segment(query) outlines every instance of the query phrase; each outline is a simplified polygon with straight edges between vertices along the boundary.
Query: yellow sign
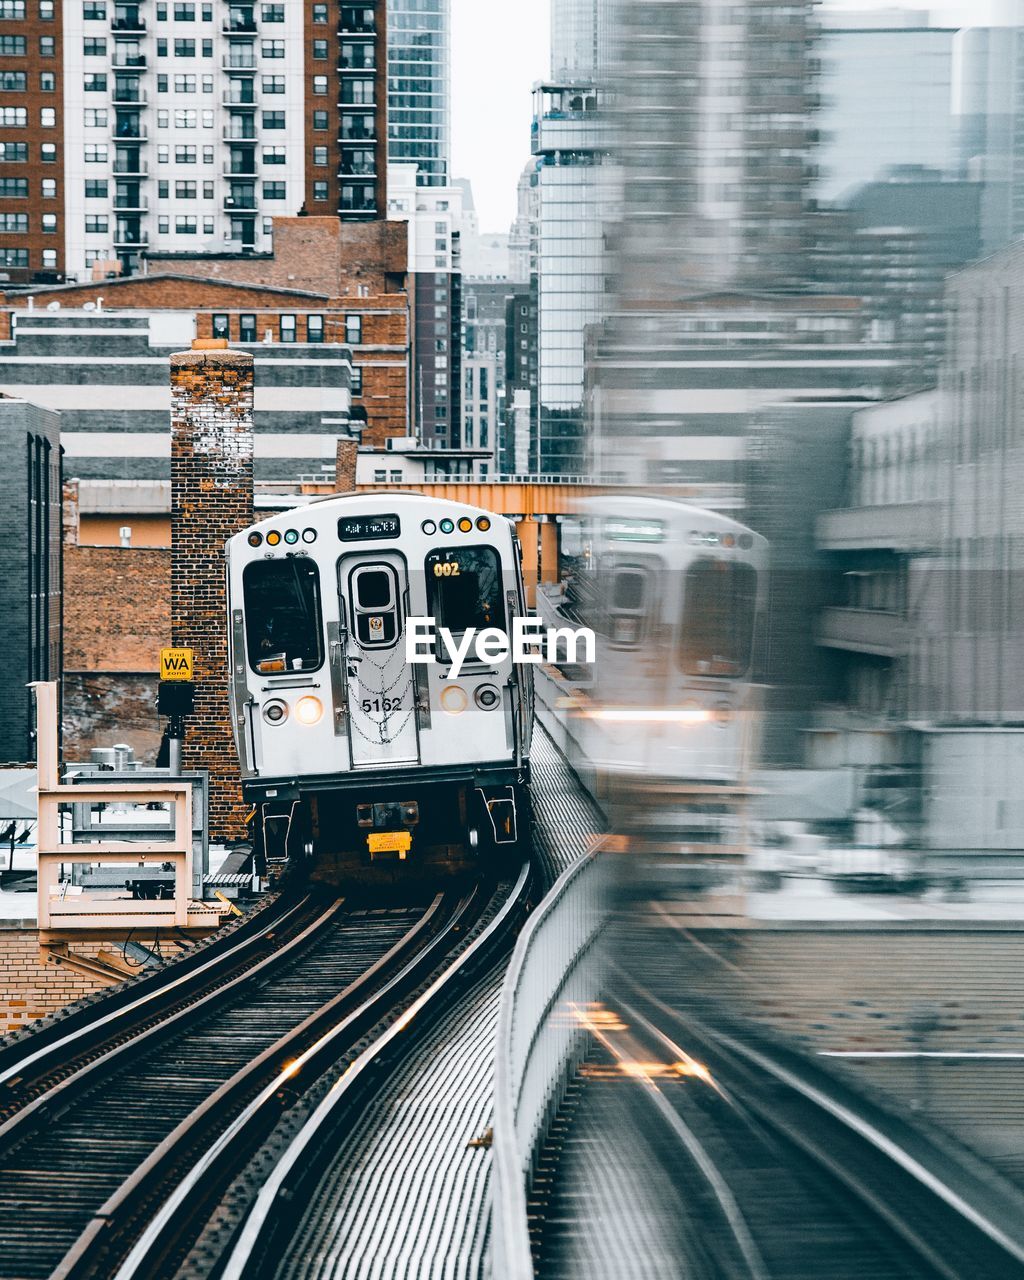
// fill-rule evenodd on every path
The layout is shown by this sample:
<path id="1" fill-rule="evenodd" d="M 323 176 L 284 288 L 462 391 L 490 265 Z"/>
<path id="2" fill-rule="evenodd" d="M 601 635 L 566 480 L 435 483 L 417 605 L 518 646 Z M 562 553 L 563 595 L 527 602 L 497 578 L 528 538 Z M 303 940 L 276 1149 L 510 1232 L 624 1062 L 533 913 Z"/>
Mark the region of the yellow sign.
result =
<path id="1" fill-rule="evenodd" d="M 189 681 L 193 680 L 194 660 L 194 650 L 187 648 L 163 648 L 160 654 L 160 676 L 161 680 L 178 681 Z"/>
<path id="2" fill-rule="evenodd" d="M 400 832 L 369 833 L 367 837 L 370 855 L 388 852 L 397 852 L 404 855 L 411 849 L 411 833 L 407 831 Z"/>

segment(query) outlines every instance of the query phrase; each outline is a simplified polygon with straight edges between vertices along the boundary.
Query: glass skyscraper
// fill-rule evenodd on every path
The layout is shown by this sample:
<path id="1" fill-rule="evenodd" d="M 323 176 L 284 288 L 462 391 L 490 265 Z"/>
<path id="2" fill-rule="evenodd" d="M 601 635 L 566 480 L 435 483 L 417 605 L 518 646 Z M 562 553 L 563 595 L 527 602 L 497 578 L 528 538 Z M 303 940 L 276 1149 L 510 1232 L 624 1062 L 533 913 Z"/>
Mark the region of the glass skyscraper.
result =
<path id="1" fill-rule="evenodd" d="M 388 0 L 388 158 L 391 163 L 415 163 L 420 167 L 420 185 L 446 185 L 450 170 L 450 0 Z"/>

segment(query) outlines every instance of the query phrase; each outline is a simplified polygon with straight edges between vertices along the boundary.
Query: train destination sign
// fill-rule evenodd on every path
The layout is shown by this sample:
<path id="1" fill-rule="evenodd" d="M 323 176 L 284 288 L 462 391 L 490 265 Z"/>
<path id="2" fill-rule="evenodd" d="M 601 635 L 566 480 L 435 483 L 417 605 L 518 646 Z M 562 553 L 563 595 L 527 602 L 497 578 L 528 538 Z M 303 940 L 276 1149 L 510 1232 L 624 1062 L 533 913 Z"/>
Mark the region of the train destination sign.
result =
<path id="1" fill-rule="evenodd" d="M 194 651 L 190 648 L 163 648 L 160 652 L 160 679 L 167 681 L 189 681 L 193 680 L 194 664 Z"/>
<path id="2" fill-rule="evenodd" d="M 365 541 L 381 539 L 398 539 L 401 535 L 400 517 L 395 514 L 384 514 L 382 515 L 342 517 L 338 522 L 338 536 L 341 541 Z"/>

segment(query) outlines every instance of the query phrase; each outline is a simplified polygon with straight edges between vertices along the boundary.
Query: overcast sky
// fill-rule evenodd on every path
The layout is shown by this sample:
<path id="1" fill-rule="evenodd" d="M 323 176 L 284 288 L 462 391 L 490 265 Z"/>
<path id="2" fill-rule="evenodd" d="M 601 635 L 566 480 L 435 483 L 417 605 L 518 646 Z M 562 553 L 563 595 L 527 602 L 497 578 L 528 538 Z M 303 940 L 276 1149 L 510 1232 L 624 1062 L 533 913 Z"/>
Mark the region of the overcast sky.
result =
<path id="1" fill-rule="evenodd" d="M 453 176 L 470 178 L 482 231 L 506 231 L 515 213 L 516 181 L 529 156 L 532 83 L 548 75 L 550 0 L 452 0 Z M 888 7 L 931 9 L 942 21 L 984 21 L 985 0 L 894 0 L 893 5 L 873 4 L 868 0 L 826 0 L 827 7 L 865 9 Z"/>

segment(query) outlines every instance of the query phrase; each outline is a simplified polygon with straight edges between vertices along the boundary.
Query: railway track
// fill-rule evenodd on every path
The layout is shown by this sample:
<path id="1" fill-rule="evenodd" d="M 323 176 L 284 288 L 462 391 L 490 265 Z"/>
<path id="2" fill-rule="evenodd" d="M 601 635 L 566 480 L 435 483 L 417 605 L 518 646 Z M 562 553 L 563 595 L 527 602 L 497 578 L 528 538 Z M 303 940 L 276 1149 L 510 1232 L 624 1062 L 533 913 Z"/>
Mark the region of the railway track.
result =
<path id="1" fill-rule="evenodd" d="M 163 1275 L 188 1243 L 188 1232 L 302 1088 L 426 977 L 486 905 L 487 891 L 478 885 L 468 892 L 440 894 L 427 906 L 385 909 L 308 897 L 276 915 L 272 929 L 259 929 L 170 985 L 137 996 L 109 1015 L 51 1041 L 9 1068 L 7 1086 L 17 1097 L 0 1131 L 0 1212 L 5 1223 L 0 1278 L 110 1277 L 159 1214 L 168 1192 L 201 1169 L 190 1200 L 191 1218 L 177 1212 L 147 1237 L 145 1275 Z"/>
<path id="2" fill-rule="evenodd" d="M 219 1245 L 207 1244 L 200 1263 L 195 1250 L 181 1274 L 210 1274 L 232 1280 L 273 1275 L 288 1261 L 301 1261 L 314 1249 L 327 1254 L 340 1247 L 332 1217 L 330 1187 L 361 1159 L 349 1140 L 371 1102 L 375 1112 L 384 1112 L 409 1084 L 403 1070 L 411 1055 L 424 1049 L 433 1033 L 443 1040 L 448 1020 L 476 997 L 510 947 L 532 892 L 532 867 L 525 863 L 514 884 L 507 884 L 495 895 L 472 940 L 431 977 L 396 1017 L 393 1011 L 334 1073 L 328 1087 L 318 1086 L 321 1096 L 268 1172 L 258 1178 L 259 1187 L 228 1229 L 218 1227 Z M 204 1164 L 200 1161 L 181 1183 L 116 1274 L 118 1280 L 174 1272 L 159 1270 L 164 1251 L 160 1234 L 177 1220 L 204 1217 Z M 390 1158 L 401 1163 L 405 1152 L 394 1149 Z"/>
<path id="3" fill-rule="evenodd" d="M 700 1231 L 680 1232 L 670 1209 L 658 1228 L 687 1241 L 685 1255 L 674 1259 L 675 1274 L 705 1280 L 721 1276 L 795 1280 L 861 1280 L 1020 1280 L 1024 1273 L 1019 1207 L 995 1181 L 974 1189 L 984 1194 L 966 1198 L 959 1177 L 936 1161 L 922 1162 L 910 1141 L 879 1128 L 866 1113 L 807 1075 L 796 1056 L 705 1025 L 661 1000 L 620 972 L 622 998 L 610 1001 L 593 1026 L 597 1049 L 580 1089 L 612 1092 L 621 1108 L 623 1088 L 630 1090 L 629 1117 L 659 1174 L 660 1194 Z M 535 1237 L 538 1275 L 564 1278 L 583 1273 L 568 1262 L 591 1221 L 579 1221 L 581 1158 L 572 1145 L 571 1126 L 557 1135 L 557 1153 L 545 1162 L 551 1179 L 545 1200 L 549 1220 L 562 1223 L 562 1237 L 541 1221 Z M 626 1274 L 614 1260 L 615 1205 L 598 1194 L 584 1220 L 608 1211 L 612 1221 L 597 1226 L 609 1236 L 610 1271 L 587 1262 L 587 1275 Z M 671 1274 L 638 1266 L 633 1275 Z"/>

